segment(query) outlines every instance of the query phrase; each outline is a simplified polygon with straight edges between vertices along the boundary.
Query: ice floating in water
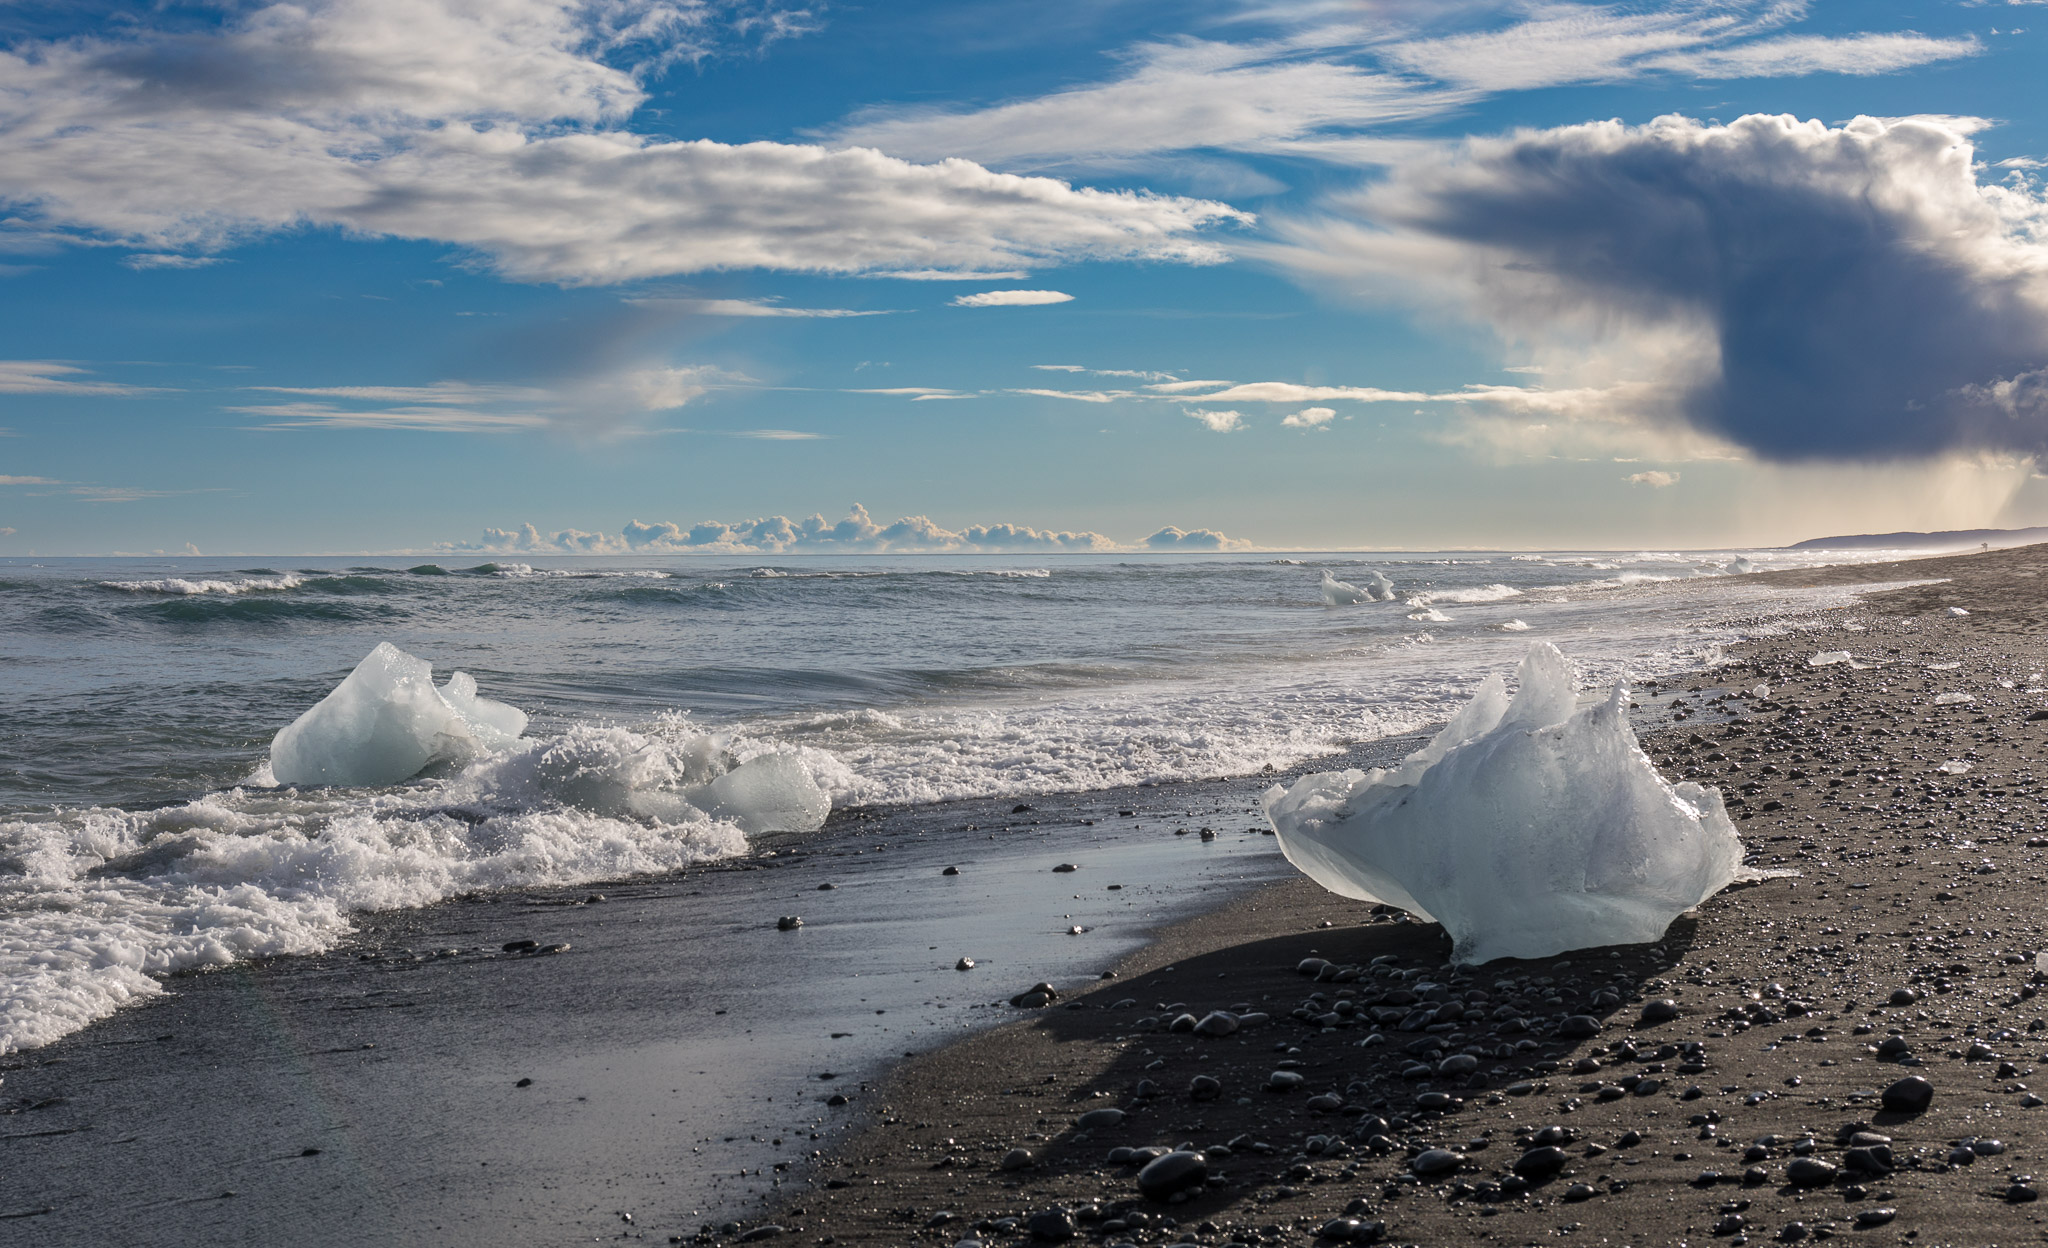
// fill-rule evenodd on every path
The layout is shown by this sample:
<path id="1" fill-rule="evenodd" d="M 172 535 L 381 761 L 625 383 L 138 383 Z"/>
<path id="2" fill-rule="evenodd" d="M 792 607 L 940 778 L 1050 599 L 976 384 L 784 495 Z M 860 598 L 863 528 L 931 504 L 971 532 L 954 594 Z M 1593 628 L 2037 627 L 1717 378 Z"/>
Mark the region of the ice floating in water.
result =
<path id="1" fill-rule="evenodd" d="M 1727 566 L 1730 572 L 1736 574 L 1747 574 L 1754 573 L 1760 570 L 1759 566 L 1745 557 L 1737 557 Z"/>
<path id="2" fill-rule="evenodd" d="M 1451 622 L 1453 618 L 1434 607 L 1425 606 L 1422 610 L 1410 613 L 1407 618 L 1413 621 L 1441 623 L 1446 622 Z"/>
<path id="3" fill-rule="evenodd" d="M 1440 921 L 1453 938 L 1453 960 L 1470 965 L 1504 957 L 1536 958 L 1585 947 L 1655 941 L 1679 915 L 1731 883 L 1761 874 L 1742 867 L 1743 847 L 1716 790 L 1664 781 L 1639 746 L 1627 719 L 1628 691 L 1618 684 L 1600 703 L 1576 709 L 1571 666 L 1554 645 L 1537 641 L 1521 664 L 1519 690 L 1510 702 L 1499 675 L 1488 676 L 1471 700 L 1430 743 L 1392 771 L 1322 773 L 1265 792 L 1264 807 L 1288 859 L 1317 883 L 1345 897 L 1397 906 L 1423 919 Z"/>
<path id="4" fill-rule="evenodd" d="M 1319 586 L 1327 605 L 1334 606 L 1350 605 L 1373 601 L 1390 601 L 1395 595 L 1393 583 L 1385 575 L 1374 569 L 1363 569 L 1364 587 L 1337 580 L 1330 570 L 1324 569 L 1321 574 Z"/>
<path id="5" fill-rule="evenodd" d="M 512 706 L 477 696 L 474 679 L 459 670 L 440 688 L 434 687 L 430 664 L 387 643 L 381 643 L 324 699 L 276 734 L 271 747 L 270 770 L 279 785 L 385 786 L 402 782 L 436 761 L 461 761 L 499 749 L 517 739 L 526 727 L 527 715 Z"/>
<path id="6" fill-rule="evenodd" d="M 1499 623 L 1496 627 L 1503 631 L 1517 632 L 1529 630 L 1531 626 L 1518 618 Z"/>

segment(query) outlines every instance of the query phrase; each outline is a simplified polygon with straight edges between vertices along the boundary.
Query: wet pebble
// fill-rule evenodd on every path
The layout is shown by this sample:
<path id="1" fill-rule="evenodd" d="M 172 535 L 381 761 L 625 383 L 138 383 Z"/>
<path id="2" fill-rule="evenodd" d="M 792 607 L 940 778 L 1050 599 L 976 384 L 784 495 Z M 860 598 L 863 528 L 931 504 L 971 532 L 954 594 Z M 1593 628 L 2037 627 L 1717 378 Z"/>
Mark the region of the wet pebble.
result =
<path id="1" fill-rule="evenodd" d="M 1416 1156 L 1410 1163 L 1410 1168 L 1418 1175 L 1426 1178 L 1449 1173 L 1459 1167 L 1466 1160 L 1461 1154 L 1445 1149 L 1429 1149 Z"/>
<path id="2" fill-rule="evenodd" d="M 1208 1177 L 1208 1161 L 1201 1153 L 1189 1151 L 1173 1151 L 1147 1163 L 1137 1176 L 1137 1185 L 1142 1196 L 1152 1200 L 1163 1200 L 1177 1192 L 1202 1185 Z"/>
<path id="3" fill-rule="evenodd" d="M 1918 1076 L 1909 1076 L 1895 1082 L 1883 1090 L 1881 1101 L 1883 1108 L 1889 1111 L 1901 1113 L 1919 1113 L 1925 1111 L 1931 1103 L 1934 1093 L 1933 1087 L 1925 1078 Z"/>

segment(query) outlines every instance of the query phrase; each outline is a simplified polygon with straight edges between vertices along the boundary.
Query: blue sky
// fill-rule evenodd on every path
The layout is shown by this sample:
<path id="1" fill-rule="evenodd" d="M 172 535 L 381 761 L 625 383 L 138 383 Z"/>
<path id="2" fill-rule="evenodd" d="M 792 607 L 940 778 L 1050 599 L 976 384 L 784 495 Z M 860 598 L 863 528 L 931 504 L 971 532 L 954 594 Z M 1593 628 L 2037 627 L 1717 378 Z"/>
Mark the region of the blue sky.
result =
<path id="1" fill-rule="evenodd" d="M 766 0 L 322 0 L 133 5 L 13 2 L 0 25 L 0 555 L 116 552 L 584 551 L 1671 546 L 1773 544 L 1830 532 L 2048 522 L 2039 464 L 2048 422 L 2047 5 L 1703 0 L 1675 5 L 1336 1 L 790 4 Z"/>

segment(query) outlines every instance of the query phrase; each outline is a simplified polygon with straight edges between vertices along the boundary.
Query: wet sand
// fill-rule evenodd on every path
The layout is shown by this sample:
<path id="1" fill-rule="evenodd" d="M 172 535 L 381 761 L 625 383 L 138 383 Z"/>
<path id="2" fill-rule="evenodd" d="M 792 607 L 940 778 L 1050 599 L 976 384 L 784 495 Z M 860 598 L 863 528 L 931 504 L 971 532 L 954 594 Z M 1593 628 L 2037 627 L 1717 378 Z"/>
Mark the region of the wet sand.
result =
<path id="1" fill-rule="evenodd" d="M 1115 980 L 1061 983 L 1068 999 L 905 1065 L 853 1108 L 865 1125 L 815 1167 L 811 1186 L 762 1221 L 703 1227 L 698 1244 L 779 1238 L 810 1244 L 1328 1244 L 1796 1242 L 1848 1235 L 1858 1244 L 2039 1244 L 2048 1228 L 2036 1178 L 2048 1164 L 2048 1110 L 2033 1089 L 2048 1052 L 2043 898 L 2048 889 L 2048 738 L 2047 546 L 1897 564 L 1772 575 L 1803 585 L 1943 578 L 1830 613 L 1826 627 L 1741 648 L 1728 667 L 1639 693 L 1645 720 L 1682 721 L 1643 736 L 1665 774 L 1691 776 L 1727 792 L 1753 863 L 1800 874 L 1729 889 L 1675 924 L 1660 943 L 1453 969 L 1442 929 L 1371 912 L 1295 878 L 1173 927 L 1119 965 Z M 1181 1190 L 1148 1200 L 1129 1150 L 1192 1151 Z M 1216 1038 L 1172 1029 L 1217 1010 L 1250 1015 L 1249 1026 Z M 1886 1108 L 1885 1090 L 1917 1076 L 1933 1089 L 1926 1109 Z M 1849 650 L 1859 662 L 1810 666 L 1813 654 Z M 1114 1125 L 1078 1126 L 1083 1113 L 1120 1110 Z"/>
<path id="2" fill-rule="evenodd" d="M 838 1135 L 852 1108 L 825 1104 L 839 1092 L 863 1102 L 862 1081 L 1003 1016 L 1012 985 L 1096 975 L 1166 924 L 1287 873 L 1255 813 L 1256 780 L 1115 790 L 1072 797 L 840 812 L 818 835 L 759 839 L 747 858 L 668 876 L 593 887 L 489 893 L 421 909 L 358 916 L 356 936 L 332 952 L 170 977 L 166 993 L 50 1046 L 0 1061 L 0 1240 L 39 1244 L 554 1244 L 693 1231 L 703 1217 L 753 1216 Z M 782 916 L 803 917 L 802 928 L 777 931 Z"/>

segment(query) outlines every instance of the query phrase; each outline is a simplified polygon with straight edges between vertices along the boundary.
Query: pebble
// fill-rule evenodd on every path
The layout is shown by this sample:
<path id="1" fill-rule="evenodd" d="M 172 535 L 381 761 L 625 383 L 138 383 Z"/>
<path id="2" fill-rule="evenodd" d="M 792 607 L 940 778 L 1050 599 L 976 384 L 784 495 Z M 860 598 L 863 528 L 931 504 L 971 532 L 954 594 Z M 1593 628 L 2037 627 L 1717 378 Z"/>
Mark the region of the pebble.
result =
<path id="1" fill-rule="evenodd" d="M 838 887 L 835 883 L 827 882 L 817 885 L 817 891 L 835 891 Z"/>
<path id="2" fill-rule="evenodd" d="M 1883 1108 L 1892 1112 L 1917 1114 L 1926 1110 L 1933 1100 L 1934 1089 L 1926 1079 L 1919 1076 L 1909 1076 L 1895 1082 L 1883 1090 L 1881 1101 Z"/>
<path id="3" fill-rule="evenodd" d="M 1879 1207 L 1859 1210 L 1855 1216 L 1855 1224 L 1861 1227 L 1873 1227 L 1885 1225 L 1893 1221 L 1896 1216 L 1896 1209 L 1889 1207 Z"/>
<path id="4" fill-rule="evenodd" d="M 1205 1075 L 1197 1075 L 1192 1078 L 1189 1085 L 1189 1097 L 1197 1101 L 1214 1099 L 1221 1095 L 1222 1083 L 1213 1077 Z"/>
<path id="5" fill-rule="evenodd" d="M 1066 1210 L 1056 1208 L 1033 1213 L 1026 1222 L 1025 1228 L 1033 1239 L 1049 1242 L 1063 1242 L 1074 1237 L 1077 1227 L 1072 1216 Z"/>
<path id="6" fill-rule="evenodd" d="M 948 866 L 941 871 L 942 876 L 956 876 L 960 874 L 960 869 L 956 866 Z"/>
<path id="7" fill-rule="evenodd" d="M 777 930 L 784 931 L 789 931 L 797 929 L 803 926 L 804 920 L 799 916 L 782 916 L 777 921 Z"/>
<path id="8" fill-rule="evenodd" d="M 961 971 L 965 971 L 973 969 L 977 963 L 972 958 L 966 957 L 962 957 L 956 962 L 955 969 Z"/>
<path id="9" fill-rule="evenodd" d="M 753 1242 L 782 1235 L 786 1232 L 786 1228 L 778 1224 L 763 1224 L 748 1231 L 739 1236 L 739 1242 Z"/>
<path id="10" fill-rule="evenodd" d="M 1009 1150 L 1004 1156 L 999 1164 L 1000 1169 L 1006 1171 L 1014 1171 L 1029 1168 L 1035 1161 L 1034 1155 L 1028 1150 L 1020 1147 Z"/>
<path id="11" fill-rule="evenodd" d="M 1012 1007 L 1023 1008 L 1041 1008 L 1060 999 L 1060 995 L 1050 983 L 1041 982 L 1009 999 Z"/>
<path id="12" fill-rule="evenodd" d="M 1797 1157 L 1785 1167 L 1786 1180 L 1796 1186 L 1821 1186 L 1832 1182 L 1839 1171 L 1834 1164 L 1812 1157 Z"/>
<path id="13" fill-rule="evenodd" d="M 1079 868 L 1077 864 L 1069 863 L 1062 863 L 1051 869 L 1055 873 L 1070 873 L 1078 871 Z"/>
<path id="14" fill-rule="evenodd" d="M 1116 1108 L 1102 1108 L 1083 1113 L 1076 1121 L 1077 1127 L 1084 1130 L 1095 1130 L 1115 1127 L 1121 1125 L 1126 1116 L 1124 1111 Z"/>
<path id="15" fill-rule="evenodd" d="M 1267 1087 L 1274 1091 L 1290 1091 L 1299 1087 L 1305 1082 L 1305 1077 L 1297 1072 L 1286 1070 L 1276 1070 L 1269 1076 Z"/>
<path id="16" fill-rule="evenodd" d="M 1212 1037 L 1222 1037 L 1231 1035 L 1238 1031 L 1241 1025 L 1239 1018 L 1234 1014 L 1224 1011 L 1212 1011 L 1195 1023 L 1191 1029 L 1197 1034 Z"/>
<path id="17" fill-rule="evenodd" d="M 1559 1026 L 1557 1035 L 1569 1039 L 1585 1039 L 1598 1035 L 1602 1029 L 1602 1024 L 1598 1019 L 1590 1015 L 1572 1015 L 1566 1017 Z"/>
<path id="18" fill-rule="evenodd" d="M 1670 1021 L 1677 1018 L 1680 1013 L 1677 1001 L 1669 999 L 1658 999 L 1646 1003 L 1642 1008 L 1640 1016 L 1642 1022 L 1648 1024 L 1656 1024 Z"/>
<path id="19" fill-rule="evenodd" d="M 1137 1185 L 1141 1195 L 1150 1200 L 1164 1200 L 1175 1193 L 1191 1187 L 1199 1187 L 1207 1181 L 1208 1163 L 1206 1157 L 1198 1152 L 1177 1150 L 1159 1157 L 1146 1164 L 1137 1177 Z"/>
<path id="20" fill-rule="evenodd" d="M 1457 1169 L 1466 1160 L 1463 1155 L 1453 1151 L 1439 1148 L 1426 1150 L 1410 1161 L 1410 1169 L 1418 1175 L 1426 1178 L 1449 1173 Z"/>
<path id="21" fill-rule="evenodd" d="M 1568 1162 L 1568 1155 L 1561 1149 L 1551 1144 L 1530 1149 L 1522 1154 L 1513 1164 L 1514 1172 L 1526 1179 L 1539 1180 L 1550 1178 L 1561 1172 Z"/>

